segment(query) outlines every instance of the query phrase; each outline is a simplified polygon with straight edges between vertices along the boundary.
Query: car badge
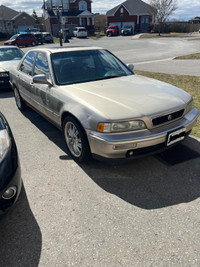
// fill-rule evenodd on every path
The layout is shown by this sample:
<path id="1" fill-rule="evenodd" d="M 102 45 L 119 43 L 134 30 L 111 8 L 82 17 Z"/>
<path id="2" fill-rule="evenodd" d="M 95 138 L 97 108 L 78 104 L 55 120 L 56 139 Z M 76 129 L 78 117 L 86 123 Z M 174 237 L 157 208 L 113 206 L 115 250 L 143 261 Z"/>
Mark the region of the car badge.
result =
<path id="1" fill-rule="evenodd" d="M 168 115 L 168 121 L 172 120 L 172 115 L 170 115 L 172 114 Z"/>

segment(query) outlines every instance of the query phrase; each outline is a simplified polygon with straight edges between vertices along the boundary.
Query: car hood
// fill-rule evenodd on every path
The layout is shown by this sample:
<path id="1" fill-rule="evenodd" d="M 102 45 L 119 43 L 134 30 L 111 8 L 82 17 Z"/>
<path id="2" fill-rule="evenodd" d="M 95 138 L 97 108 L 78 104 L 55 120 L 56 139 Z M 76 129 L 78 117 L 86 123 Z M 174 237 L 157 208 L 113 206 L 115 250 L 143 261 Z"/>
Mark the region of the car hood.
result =
<path id="1" fill-rule="evenodd" d="M 0 60 L 0 71 L 8 71 L 12 68 L 16 68 L 20 60 L 12 60 L 10 61 L 3 61 L 1 62 Z"/>
<path id="2" fill-rule="evenodd" d="M 152 79 L 137 75 L 131 75 L 122 77 L 79 84 L 67 86 L 67 89 L 77 98 L 83 103 L 94 108 L 107 118 L 111 120 L 129 118 L 134 118 L 155 115 L 153 114 L 163 113 L 173 109 L 177 109 L 183 106 L 191 100 L 191 96 L 189 94 L 182 90 L 169 84 Z"/>
<path id="3" fill-rule="evenodd" d="M 15 41 L 16 40 L 8 40 L 3 43 L 7 44 L 5 43 L 11 43 Z"/>

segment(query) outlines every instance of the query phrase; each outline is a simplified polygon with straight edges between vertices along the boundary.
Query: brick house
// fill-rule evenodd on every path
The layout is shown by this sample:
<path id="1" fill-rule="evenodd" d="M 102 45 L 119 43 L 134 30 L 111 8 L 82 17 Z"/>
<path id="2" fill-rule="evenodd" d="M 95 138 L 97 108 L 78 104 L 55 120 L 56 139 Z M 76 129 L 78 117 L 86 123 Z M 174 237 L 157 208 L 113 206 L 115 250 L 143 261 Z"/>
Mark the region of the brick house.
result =
<path id="1" fill-rule="evenodd" d="M 36 26 L 35 19 L 31 16 L 25 12 L 18 12 L 14 10 L 3 5 L 1 5 L 0 8 L 0 31 L 1 33 L 5 33 L 11 35 L 16 33 L 20 31 L 24 31 L 28 29 L 26 28 L 33 28 Z"/>
<path id="2" fill-rule="evenodd" d="M 134 32 L 149 32 L 152 27 L 152 23 L 154 22 L 153 11 L 153 7 L 140 0 L 128 0 L 118 5 L 110 10 L 106 12 L 107 20 L 107 26 L 111 25 L 112 24 L 118 25 L 118 26 L 121 31 L 122 26 L 126 24 L 132 25 Z"/>
<path id="3" fill-rule="evenodd" d="M 46 31 L 51 32 L 53 36 L 58 36 L 59 29 L 69 29 L 69 31 L 73 31 L 73 29 L 77 26 L 82 26 L 86 28 L 90 34 L 94 33 L 94 19 L 95 15 L 92 13 L 91 8 L 91 0 L 60 0 L 60 2 L 55 0 L 47 0 L 43 5 L 43 9 L 44 21 L 46 29 Z"/>

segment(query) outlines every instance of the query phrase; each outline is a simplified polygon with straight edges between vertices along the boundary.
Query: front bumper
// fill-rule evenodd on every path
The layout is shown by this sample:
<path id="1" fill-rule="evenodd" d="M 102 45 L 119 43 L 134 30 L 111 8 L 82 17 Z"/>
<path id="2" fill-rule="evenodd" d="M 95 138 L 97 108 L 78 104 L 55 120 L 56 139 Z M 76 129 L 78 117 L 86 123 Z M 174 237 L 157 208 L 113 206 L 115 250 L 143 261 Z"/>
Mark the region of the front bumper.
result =
<path id="1" fill-rule="evenodd" d="M 137 157 L 154 153 L 158 153 L 159 151 L 164 150 L 171 146 L 167 146 L 167 140 L 169 133 L 173 133 L 179 129 L 185 128 L 185 136 L 189 134 L 198 117 L 199 113 L 197 109 L 193 108 L 190 112 L 185 115 L 182 119 L 164 126 L 155 128 L 150 130 L 147 129 L 135 132 L 125 133 L 114 133 L 108 134 L 91 131 L 87 131 L 91 152 L 94 156 L 98 156 L 112 159 L 132 157 Z"/>
<path id="2" fill-rule="evenodd" d="M 11 174 L 9 177 L 6 171 L 2 172 L 1 171 L 1 176 L 4 175 L 4 179 L 6 176 L 6 180 L 5 182 L 0 189 L 0 219 L 5 216 L 15 203 L 20 195 L 22 183 L 21 174 L 21 169 L 19 161 L 18 160 L 18 164 Z M 3 199 L 3 197 L 2 197 L 5 191 L 11 187 L 15 187 L 16 189 L 16 193 L 14 197 L 8 200 Z"/>
<path id="3" fill-rule="evenodd" d="M 11 143 L 10 147 L 6 155 L 0 164 L 0 219 L 7 213 L 17 200 L 20 194 L 22 183 L 21 174 L 21 170 L 19 158 L 15 141 L 9 126 L 6 121 L 4 117 L 1 117 L 5 120 L 3 120 L 4 124 L 5 125 L 10 137 Z M 8 194 L 5 198 L 5 192 L 9 189 L 11 190 L 13 187 L 15 190 L 13 194 L 8 197 Z"/>

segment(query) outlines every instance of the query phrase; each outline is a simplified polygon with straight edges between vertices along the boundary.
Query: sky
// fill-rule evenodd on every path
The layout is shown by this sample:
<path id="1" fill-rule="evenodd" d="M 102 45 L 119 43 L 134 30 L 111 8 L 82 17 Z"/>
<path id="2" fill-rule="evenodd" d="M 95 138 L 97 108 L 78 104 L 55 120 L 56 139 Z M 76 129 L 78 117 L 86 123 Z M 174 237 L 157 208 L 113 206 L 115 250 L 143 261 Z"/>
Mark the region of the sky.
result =
<path id="1" fill-rule="evenodd" d="M 200 18 L 200 0 L 177 0 L 178 6 L 177 10 L 175 11 L 173 15 L 170 16 L 170 20 L 179 20 L 186 21 L 197 16 L 199 16 Z M 42 16 L 42 9 L 41 9 L 43 2 L 43 0 L 29 0 L 31 1 L 19 0 L 11 1 L 5 0 L 1 0 L 0 3 L 1 4 L 11 8 L 17 11 L 24 11 L 31 15 L 33 11 L 34 8 L 38 16 Z M 108 10 L 125 1 L 126 0 L 93 0 L 92 3 L 92 12 L 95 13 L 105 14 Z M 150 1 L 148 0 L 142 0 L 147 3 Z"/>

